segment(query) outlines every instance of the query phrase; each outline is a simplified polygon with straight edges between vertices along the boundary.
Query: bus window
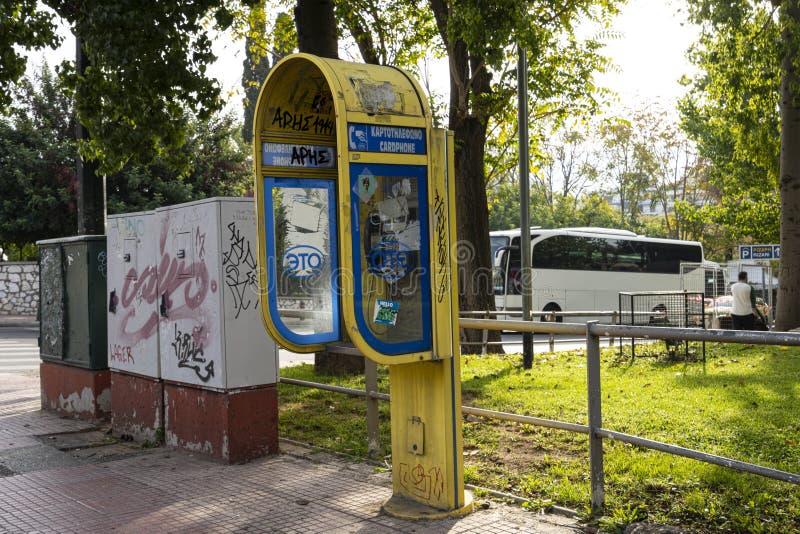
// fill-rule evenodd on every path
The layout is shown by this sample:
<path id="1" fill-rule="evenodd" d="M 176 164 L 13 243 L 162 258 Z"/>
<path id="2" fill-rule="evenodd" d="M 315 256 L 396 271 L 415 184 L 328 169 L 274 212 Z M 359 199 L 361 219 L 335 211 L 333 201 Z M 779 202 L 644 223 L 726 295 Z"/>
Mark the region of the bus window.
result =
<path id="1" fill-rule="evenodd" d="M 607 270 L 608 252 L 607 240 L 599 238 L 565 235 L 555 235 L 537 243 L 533 251 L 533 267 L 544 269 L 579 270 Z"/>
<path id="2" fill-rule="evenodd" d="M 660 243 L 646 242 L 648 260 L 647 265 L 648 272 L 670 274 L 680 274 L 680 262 L 698 263 L 702 263 L 702 249 L 699 245 L 686 244 Z"/>
<path id="3" fill-rule="evenodd" d="M 501 264 L 504 272 L 507 277 L 507 282 L 503 288 L 505 294 L 509 294 L 516 295 L 521 294 L 521 253 L 518 246 L 513 246 L 504 252 L 504 260 Z"/>
<path id="4" fill-rule="evenodd" d="M 521 271 L 522 267 L 520 245 L 520 238 L 515 236 L 505 250 L 499 249 L 499 261 L 495 262 L 496 267 L 494 275 L 495 294 L 504 294 L 517 295 L 521 294 Z M 538 234 L 532 234 L 531 239 L 538 237 Z"/>
<path id="5" fill-rule="evenodd" d="M 645 270 L 645 254 L 641 243 L 622 239 L 617 240 L 608 240 L 609 251 L 613 257 L 608 270 L 623 272 L 641 272 Z"/>

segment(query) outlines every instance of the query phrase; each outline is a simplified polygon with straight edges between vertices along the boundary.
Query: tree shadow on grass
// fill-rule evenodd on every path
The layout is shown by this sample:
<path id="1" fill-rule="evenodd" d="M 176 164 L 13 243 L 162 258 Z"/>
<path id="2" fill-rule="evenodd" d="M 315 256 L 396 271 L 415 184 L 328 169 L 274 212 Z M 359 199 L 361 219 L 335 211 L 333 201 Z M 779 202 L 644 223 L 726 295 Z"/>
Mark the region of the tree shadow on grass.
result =
<path id="1" fill-rule="evenodd" d="M 715 450 L 732 451 L 737 459 L 796 473 L 800 472 L 800 425 L 796 416 L 800 411 L 800 397 L 798 393 L 798 379 L 800 375 L 800 356 L 774 348 L 745 346 L 741 348 L 728 347 L 722 352 L 717 349 L 706 370 L 700 374 L 690 373 L 676 374 L 669 382 L 676 396 L 682 391 L 704 391 L 719 409 L 705 412 L 707 427 L 717 429 L 711 445 Z"/>

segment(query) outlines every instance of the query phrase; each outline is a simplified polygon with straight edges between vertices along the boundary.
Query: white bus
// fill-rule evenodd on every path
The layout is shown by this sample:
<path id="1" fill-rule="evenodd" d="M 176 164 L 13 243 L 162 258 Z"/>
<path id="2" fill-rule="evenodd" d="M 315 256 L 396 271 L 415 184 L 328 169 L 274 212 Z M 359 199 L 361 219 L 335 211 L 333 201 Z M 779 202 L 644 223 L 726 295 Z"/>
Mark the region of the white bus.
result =
<path id="1" fill-rule="evenodd" d="M 691 263 L 704 266 L 696 272 L 701 286 L 708 279 L 706 267 L 714 270 L 716 264 L 704 260 L 702 244 L 698 242 L 643 237 L 629 231 L 601 228 L 540 229 L 535 227 L 530 230 L 532 256 L 532 312 L 544 319 L 545 315 L 537 312 L 582 311 L 612 311 L 618 309 L 618 292 L 681 290 L 681 263 Z M 498 311 L 519 312 L 522 306 L 521 281 L 520 229 L 490 232 L 494 263 L 494 282 L 495 304 Z"/>

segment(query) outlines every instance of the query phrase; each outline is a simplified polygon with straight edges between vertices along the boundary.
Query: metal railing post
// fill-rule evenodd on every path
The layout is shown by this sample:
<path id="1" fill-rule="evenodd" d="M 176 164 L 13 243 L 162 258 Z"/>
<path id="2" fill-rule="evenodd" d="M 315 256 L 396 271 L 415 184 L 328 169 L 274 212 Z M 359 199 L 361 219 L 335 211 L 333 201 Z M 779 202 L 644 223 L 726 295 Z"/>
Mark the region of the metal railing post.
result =
<path id="1" fill-rule="evenodd" d="M 481 353 L 484 357 L 487 353 L 487 347 L 489 335 L 489 330 L 483 328 L 482 333 L 482 349 Z M 485 317 L 487 319 L 491 319 L 490 313 L 487 309 Z"/>
<path id="2" fill-rule="evenodd" d="M 549 336 L 549 350 L 551 353 L 555 352 L 555 335 L 556 334 L 552 333 Z M 548 317 L 548 320 L 552 322 L 556 322 L 556 313 L 551 311 Z"/>
<path id="3" fill-rule="evenodd" d="M 373 361 L 365 358 L 365 379 L 366 401 L 367 450 L 369 458 L 376 458 L 380 453 L 379 407 L 378 406 L 378 399 L 370 395 L 370 393 L 378 393 L 377 364 Z"/>
<path id="4" fill-rule="evenodd" d="M 587 358 L 588 421 L 589 427 L 591 498 L 591 509 L 593 515 L 602 514 L 604 506 L 604 476 L 602 438 L 596 432 L 602 428 L 602 406 L 600 368 L 600 338 L 592 333 L 592 327 L 599 323 L 595 321 L 589 321 L 586 326 Z"/>
<path id="5" fill-rule="evenodd" d="M 617 311 L 613 311 L 611 315 L 611 324 L 614 325 L 618 324 L 618 320 Z M 609 338 L 609 347 L 613 347 L 614 345 L 615 339 L 613 335 L 612 334 Z"/>

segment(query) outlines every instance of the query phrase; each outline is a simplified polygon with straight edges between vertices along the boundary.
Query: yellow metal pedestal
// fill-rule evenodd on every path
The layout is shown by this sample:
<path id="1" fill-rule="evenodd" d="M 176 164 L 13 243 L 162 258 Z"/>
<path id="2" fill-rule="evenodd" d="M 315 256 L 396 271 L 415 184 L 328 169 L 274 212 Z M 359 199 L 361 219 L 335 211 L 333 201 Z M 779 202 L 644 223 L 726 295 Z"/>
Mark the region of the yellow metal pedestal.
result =
<path id="1" fill-rule="evenodd" d="M 472 510 L 472 496 L 464 491 L 460 372 L 460 358 L 454 357 L 446 360 L 395 365 L 390 367 L 391 420 L 392 430 L 393 497 L 382 507 L 389 515 L 406 518 L 436 518 L 463 515 Z"/>
<path id="2" fill-rule="evenodd" d="M 456 517 L 460 517 L 469 514 L 473 509 L 473 497 L 470 491 L 466 491 L 464 495 L 465 499 L 465 504 L 460 508 L 452 510 L 441 510 L 398 495 L 394 495 L 382 506 L 382 510 L 389 515 L 403 519 L 442 519 Z"/>

